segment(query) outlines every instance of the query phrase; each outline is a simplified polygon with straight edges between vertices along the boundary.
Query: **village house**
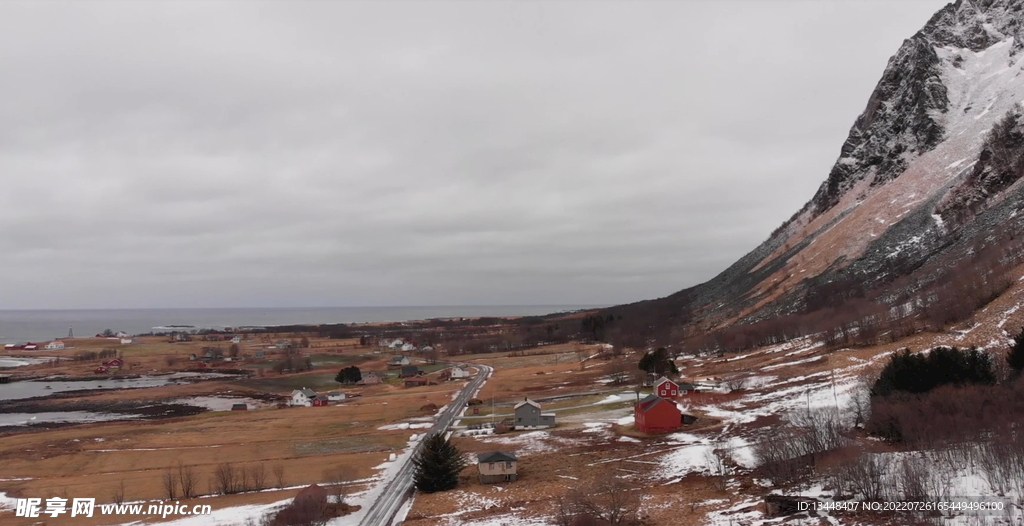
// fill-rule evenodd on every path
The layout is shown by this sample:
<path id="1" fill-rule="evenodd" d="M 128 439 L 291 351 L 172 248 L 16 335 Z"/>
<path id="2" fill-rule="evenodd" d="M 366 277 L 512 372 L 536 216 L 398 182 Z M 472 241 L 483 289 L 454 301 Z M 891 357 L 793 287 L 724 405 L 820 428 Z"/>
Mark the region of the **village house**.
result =
<path id="1" fill-rule="evenodd" d="M 429 383 L 427 378 L 420 376 L 415 376 L 413 377 L 406 378 L 404 383 L 405 387 L 417 387 L 427 385 Z"/>
<path id="2" fill-rule="evenodd" d="M 311 406 L 313 400 L 317 394 L 316 392 L 308 388 L 303 387 L 302 389 L 293 391 L 291 395 L 290 405 L 295 406 Z"/>
<path id="3" fill-rule="evenodd" d="M 363 374 L 359 382 L 357 382 L 357 385 L 373 385 L 379 384 L 383 381 L 380 376 L 373 372 L 370 372 Z"/>
<path id="4" fill-rule="evenodd" d="M 48 343 L 44 346 L 44 350 L 61 350 L 65 349 L 65 345 L 63 341 L 56 340 Z"/>
<path id="5" fill-rule="evenodd" d="M 107 361 L 102 362 L 102 366 L 108 369 L 119 369 L 123 367 L 124 363 L 123 359 L 119 358 L 114 358 L 114 359 Z"/>
<path id="6" fill-rule="evenodd" d="M 401 349 L 406 343 L 403 339 L 399 338 L 392 341 L 391 342 L 388 346 L 389 348 L 394 349 Z"/>
<path id="7" fill-rule="evenodd" d="M 665 433 L 680 429 L 682 421 L 682 413 L 675 402 L 652 394 L 647 396 L 634 406 L 634 425 L 637 430 L 646 433 Z"/>
<path id="8" fill-rule="evenodd" d="M 411 361 L 407 356 L 401 355 L 401 356 L 393 356 L 388 364 L 388 368 L 391 369 L 399 368 L 410 365 Z"/>
<path id="9" fill-rule="evenodd" d="M 25 350 L 38 350 L 39 347 L 38 344 L 33 343 L 29 342 L 22 348 Z"/>
<path id="10" fill-rule="evenodd" d="M 518 403 L 514 406 L 515 424 L 515 429 L 539 427 L 555 427 L 555 413 L 542 413 L 540 404 L 525 397 L 524 401 Z"/>
<path id="11" fill-rule="evenodd" d="M 514 454 L 500 451 L 494 451 L 477 454 L 479 478 L 481 483 L 494 483 L 514 481 L 517 479 L 517 458 Z"/>
<path id="12" fill-rule="evenodd" d="M 678 397 L 680 393 L 679 389 L 679 385 L 675 382 L 665 377 L 661 377 L 654 383 L 654 394 L 659 397 L 666 398 L 673 398 Z"/>
<path id="13" fill-rule="evenodd" d="M 446 372 L 447 377 L 452 380 L 459 379 L 464 379 L 470 377 L 470 374 L 468 370 L 458 366 L 454 366 L 449 369 Z"/>
<path id="14" fill-rule="evenodd" d="M 328 400 L 331 402 L 338 402 L 343 401 L 346 397 L 345 393 L 338 391 L 329 391 L 327 394 Z"/>
<path id="15" fill-rule="evenodd" d="M 398 378 L 407 378 L 417 376 L 421 376 L 423 373 L 419 370 L 418 366 L 412 365 L 407 365 L 402 367 Z"/>
<path id="16" fill-rule="evenodd" d="M 321 407 L 330 405 L 330 400 L 328 396 L 324 394 L 317 394 L 312 398 L 311 405 L 315 407 Z"/>

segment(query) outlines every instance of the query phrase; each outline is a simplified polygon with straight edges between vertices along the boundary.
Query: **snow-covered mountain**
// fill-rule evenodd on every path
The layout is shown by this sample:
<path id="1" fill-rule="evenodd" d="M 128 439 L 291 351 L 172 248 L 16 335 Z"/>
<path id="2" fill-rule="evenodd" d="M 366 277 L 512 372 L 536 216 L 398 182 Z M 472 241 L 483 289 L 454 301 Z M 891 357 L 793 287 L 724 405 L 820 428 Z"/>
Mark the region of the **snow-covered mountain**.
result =
<path id="1" fill-rule="evenodd" d="M 813 198 L 766 241 L 711 281 L 665 298 L 622 307 L 623 312 L 640 309 L 658 313 L 669 326 L 695 322 L 704 329 L 750 323 L 786 315 L 800 315 L 825 307 L 839 308 L 846 299 L 866 298 L 891 308 L 917 290 L 925 290 L 950 276 L 948 270 L 978 255 L 978 251 L 1024 234 L 1024 187 L 1020 182 L 1024 169 L 1024 0 L 959 0 L 939 11 L 895 53 L 841 148 L 839 158 Z M 928 293 L 912 299 L 911 309 L 928 307 L 939 295 Z"/>

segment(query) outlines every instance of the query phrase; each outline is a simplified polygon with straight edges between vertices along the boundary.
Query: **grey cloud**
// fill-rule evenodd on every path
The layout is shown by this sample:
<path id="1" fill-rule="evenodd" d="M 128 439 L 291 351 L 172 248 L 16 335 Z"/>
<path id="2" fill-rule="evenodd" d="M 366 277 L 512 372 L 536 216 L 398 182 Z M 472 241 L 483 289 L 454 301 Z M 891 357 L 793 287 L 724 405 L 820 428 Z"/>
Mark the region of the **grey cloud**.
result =
<path id="1" fill-rule="evenodd" d="M 9 81 L 0 86 L 0 276 L 0 308 L 613 303 L 666 295 L 709 278 L 761 241 L 810 197 L 825 175 L 889 56 L 942 2 L 789 2 L 766 2 L 6 2 L 0 5 L 0 67 Z"/>

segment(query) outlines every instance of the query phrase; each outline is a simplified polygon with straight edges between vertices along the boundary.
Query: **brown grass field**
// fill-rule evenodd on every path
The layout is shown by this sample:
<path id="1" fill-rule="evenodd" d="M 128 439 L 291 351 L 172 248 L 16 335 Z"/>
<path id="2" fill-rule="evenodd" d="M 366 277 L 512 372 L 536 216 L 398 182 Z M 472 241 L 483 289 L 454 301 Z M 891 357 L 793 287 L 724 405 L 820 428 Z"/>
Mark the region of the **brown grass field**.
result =
<path id="1" fill-rule="evenodd" d="M 265 504 L 291 497 L 299 486 L 323 482 L 325 470 L 344 466 L 353 481 L 350 491 L 359 491 L 389 454 L 404 450 L 412 430 L 384 431 L 379 427 L 433 414 L 422 406 L 447 404 L 462 381 L 407 389 L 394 380 L 377 386 L 346 386 L 341 390 L 362 395 L 328 408 L 269 408 L 244 412 L 213 412 L 161 420 L 97 423 L 53 429 L 38 429 L 0 435 L 0 491 L 14 497 L 96 497 L 99 502 L 110 502 L 123 481 L 126 500 L 164 499 L 163 474 L 180 462 L 195 469 L 200 494 L 211 493 L 211 480 L 217 465 L 266 466 L 269 486 L 279 486 L 270 469 L 279 464 L 284 470 L 283 490 L 202 498 L 215 509 L 244 504 Z M 697 525 L 709 510 L 731 506 L 743 494 L 759 493 L 749 473 L 738 473 L 725 491 L 710 477 L 692 474 L 670 481 L 649 474 L 655 458 L 679 446 L 634 430 L 631 424 L 616 423 L 596 433 L 585 425 L 596 420 L 615 421 L 632 414 L 632 399 L 598 405 L 607 395 L 629 392 L 632 386 L 604 384 L 610 362 L 601 359 L 579 360 L 596 353 L 596 346 L 566 344 L 531 350 L 524 354 L 495 353 L 453 357 L 452 361 L 490 364 L 496 370 L 478 395 L 484 402 L 477 415 L 467 415 L 462 424 L 488 421 L 493 413 L 510 414 L 512 404 L 524 398 L 567 397 L 544 403 L 544 410 L 557 412 L 559 425 L 538 444 L 522 443 L 515 433 L 500 437 L 455 437 L 456 446 L 469 453 L 500 449 L 520 452 L 520 481 L 501 485 L 479 485 L 472 465 L 463 472 L 461 487 L 451 492 L 417 496 L 404 524 L 415 526 L 445 525 L 500 515 L 551 516 L 556 497 L 574 488 L 614 476 L 624 476 L 642 484 L 649 524 Z M 865 348 L 829 350 L 822 346 L 808 349 L 766 348 L 733 355 L 679 361 L 684 381 L 711 376 L 729 380 L 756 374 L 794 380 L 792 385 L 819 383 L 830 373 L 865 376 L 884 365 L 884 354 L 908 345 L 915 350 L 941 344 L 984 345 L 1006 328 L 1024 323 L 1024 312 L 1003 315 L 1024 296 L 1024 284 L 1018 283 L 988 307 L 991 311 L 962 326 L 970 332 L 924 333 L 891 344 Z M 77 399 L 90 401 L 159 400 L 208 395 L 249 396 L 287 395 L 295 388 L 338 389 L 333 377 L 341 367 L 354 364 L 364 371 L 386 371 L 389 354 L 357 346 L 357 341 L 315 340 L 302 352 L 316 364 L 313 371 L 285 374 L 273 373 L 273 364 L 282 357 L 272 353 L 259 362 L 251 359 L 218 367 L 254 371 L 251 376 L 145 389 L 86 393 Z M 187 369 L 196 365 L 187 358 L 208 346 L 228 347 L 229 342 L 168 342 L 160 338 L 142 338 L 140 343 L 120 347 L 110 340 L 84 338 L 72 341 L 73 349 L 38 354 L 71 358 L 79 351 L 118 348 L 129 364 L 122 373 L 139 374 Z M 704 414 L 702 407 L 733 403 L 745 396 L 740 393 L 702 395 L 688 400 L 701 420 L 685 432 L 715 435 L 727 427 L 719 418 Z M 64 362 L 19 368 L 16 374 L 94 376 L 95 362 Z M 43 524 L 37 519 L 14 518 L 11 510 L 0 510 L 0 524 L 16 526 Z M 119 524 L 128 519 L 75 520 L 74 525 Z M 242 355 L 251 355 L 266 342 L 241 344 Z M 618 359 L 633 367 L 640 354 L 629 353 Z M 438 367 L 420 363 L 436 382 Z M 746 425 L 754 428 L 777 416 L 768 416 Z M 817 379 L 799 380 L 817 373 Z"/>

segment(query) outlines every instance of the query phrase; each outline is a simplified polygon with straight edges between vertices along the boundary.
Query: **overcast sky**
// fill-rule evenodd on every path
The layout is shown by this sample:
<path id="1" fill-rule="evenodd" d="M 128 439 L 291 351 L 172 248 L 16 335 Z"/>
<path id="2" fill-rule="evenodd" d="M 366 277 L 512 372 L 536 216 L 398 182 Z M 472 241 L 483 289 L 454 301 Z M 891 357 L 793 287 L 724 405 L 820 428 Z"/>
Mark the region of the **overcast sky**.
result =
<path id="1" fill-rule="evenodd" d="M 757 245 L 807 201 L 822 181 L 890 57 L 945 1 L 632 1 L 282 2 L 7 2 L 0 7 L 0 309 L 55 308 L 541 304 L 613 304 L 666 295 L 710 278 Z"/>

